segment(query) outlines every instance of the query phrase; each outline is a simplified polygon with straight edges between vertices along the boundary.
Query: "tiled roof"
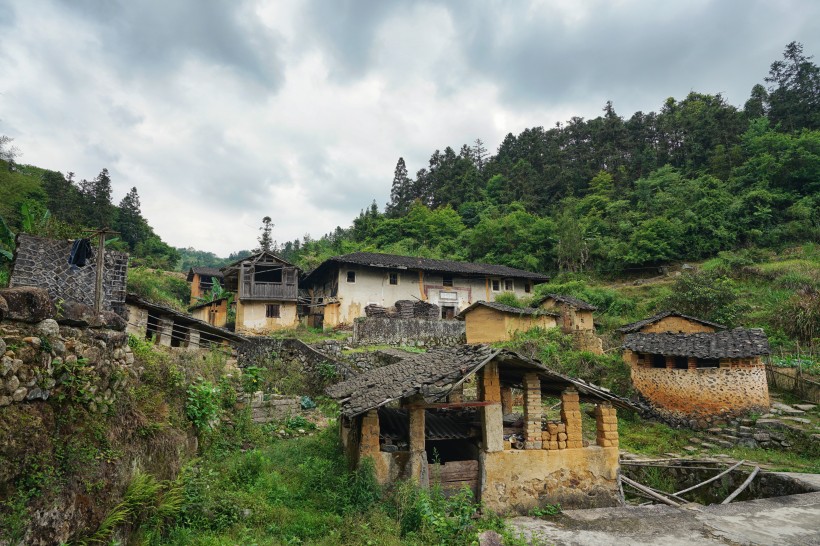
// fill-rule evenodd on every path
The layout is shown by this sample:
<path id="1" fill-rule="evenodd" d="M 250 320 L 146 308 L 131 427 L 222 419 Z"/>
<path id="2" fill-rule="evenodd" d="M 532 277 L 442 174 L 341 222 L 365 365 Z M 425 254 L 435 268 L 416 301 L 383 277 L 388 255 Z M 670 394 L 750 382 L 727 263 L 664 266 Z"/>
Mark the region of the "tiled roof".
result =
<path id="1" fill-rule="evenodd" d="M 205 267 L 191 267 L 187 275 L 187 281 L 190 282 L 193 280 L 193 276 L 197 274 L 201 276 L 214 277 L 221 279 L 223 278 L 223 275 L 219 268 Z"/>
<path id="2" fill-rule="evenodd" d="M 670 316 L 683 318 L 695 322 L 712 327 L 718 330 L 725 330 L 726 326 L 691 316 L 686 315 L 673 311 L 663 311 L 651 317 L 625 325 L 616 330 L 622 333 L 634 333 L 638 332 L 644 327 L 655 323 L 665 318 Z"/>
<path id="3" fill-rule="evenodd" d="M 767 338 L 762 329 L 751 329 L 737 328 L 732 330 L 721 331 L 713 333 L 637 333 L 627 334 L 624 339 L 623 348 L 646 354 L 658 354 L 668 356 L 681 356 L 708 359 L 733 358 L 745 358 L 768 354 L 770 350 Z"/>
<path id="4" fill-rule="evenodd" d="M 428 400 L 439 400 L 445 397 L 454 385 L 476 372 L 490 361 L 498 361 L 502 378 L 519 384 L 524 373 L 535 371 L 543 378 L 542 391 L 557 395 L 566 387 L 574 386 L 583 397 L 608 401 L 619 407 L 637 408 L 634 404 L 604 389 L 577 379 L 571 378 L 550 370 L 538 361 L 508 350 L 498 350 L 486 345 L 463 345 L 458 347 L 434 349 L 426 353 L 410 355 L 397 363 L 372 370 L 330 387 L 325 391 L 333 398 L 339 400 L 342 414 L 351 417 L 382 406 L 392 401 L 420 394 Z"/>
<path id="5" fill-rule="evenodd" d="M 214 326 L 209 323 L 193 317 L 167 306 L 151 302 L 134 294 L 130 293 L 126 295 L 126 303 L 149 311 L 158 316 L 169 316 L 173 317 L 174 323 L 193 328 L 212 335 L 221 340 L 225 340 L 231 342 L 246 342 L 247 338 L 226 329 Z"/>
<path id="6" fill-rule="evenodd" d="M 518 315 L 539 316 L 547 315 L 548 316 L 559 317 L 560 314 L 537 308 L 519 308 L 496 302 L 488 302 L 483 300 L 479 300 L 460 312 L 455 318 L 463 320 L 466 315 L 477 307 L 481 306 L 493 309 L 505 313 Z"/>
<path id="7" fill-rule="evenodd" d="M 224 296 L 226 297 L 219 298 L 209 301 L 199 303 L 192 306 L 188 307 L 188 311 L 191 312 L 198 309 L 210 306 L 214 304 L 218 304 L 228 299 L 229 296 Z"/>
<path id="8" fill-rule="evenodd" d="M 403 269 L 456 274 L 466 276 L 490 276 L 528 279 L 537 283 L 546 282 L 550 278 L 541 274 L 501 265 L 444 260 L 365 252 L 353 253 L 329 258 L 308 275 L 304 282 L 310 282 L 313 276 L 324 269 L 330 264 L 352 264 L 387 269 Z"/>
<path id="9" fill-rule="evenodd" d="M 567 304 L 579 310 L 592 311 L 596 311 L 598 308 L 583 300 L 571 296 L 558 294 L 547 294 L 538 301 L 536 305 L 540 305 L 545 301 L 549 299 L 553 299 L 558 302 Z"/>

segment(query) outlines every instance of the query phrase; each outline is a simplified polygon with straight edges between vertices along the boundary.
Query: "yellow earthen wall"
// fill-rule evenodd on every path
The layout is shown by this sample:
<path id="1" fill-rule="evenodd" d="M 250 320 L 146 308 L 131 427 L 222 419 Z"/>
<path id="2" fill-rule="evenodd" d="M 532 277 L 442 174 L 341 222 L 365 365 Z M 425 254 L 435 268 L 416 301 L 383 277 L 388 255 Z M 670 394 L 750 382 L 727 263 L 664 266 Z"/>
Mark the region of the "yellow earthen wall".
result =
<path id="1" fill-rule="evenodd" d="M 631 369 L 632 381 L 636 389 L 657 408 L 678 414 L 690 416 L 711 415 L 729 412 L 739 412 L 769 406 L 768 388 L 764 366 L 748 367 L 706 368 L 688 370 L 639 367 L 632 365 Z"/>
<path id="2" fill-rule="evenodd" d="M 465 318 L 466 335 L 467 343 L 485 343 L 509 340 L 516 331 L 526 331 L 536 327 L 551 328 L 556 326 L 555 317 L 547 316 L 522 317 L 500 312 L 486 307 L 479 306 L 468 313 Z"/>
<path id="3" fill-rule="evenodd" d="M 218 327 L 224 327 L 227 323 L 227 301 L 224 300 L 215 305 L 214 304 L 198 308 L 192 312 L 192 317 Z"/>
<path id="4" fill-rule="evenodd" d="M 713 327 L 705 325 L 679 317 L 667 317 L 655 323 L 644 327 L 639 331 L 642 333 L 661 333 L 665 332 L 684 333 L 696 333 L 703 332 L 710 333 L 716 331 Z"/>
<path id="5" fill-rule="evenodd" d="M 280 318 L 266 318 L 266 302 L 255 302 L 257 301 L 245 302 L 241 301 L 237 303 L 236 322 L 236 331 L 242 333 L 247 333 L 262 334 L 273 331 L 295 327 L 298 323 L 297 312 L 297 307 L 295 302 L 279 302 L 280 308 Z"/>
<path id="6" fill-rule="evenodd" d="M 585 448 L 558 450 L 507 450 L 482 454 L 483 472 L 481 500 L 486 509 L 501 513 L 511 511 L 526 513 L 533 508 L 550 504 L 559 504 L 564 508 L 586 508 L 618 506 L 618 493 L 619 451 L 617 447 L 590 446 Z"/>

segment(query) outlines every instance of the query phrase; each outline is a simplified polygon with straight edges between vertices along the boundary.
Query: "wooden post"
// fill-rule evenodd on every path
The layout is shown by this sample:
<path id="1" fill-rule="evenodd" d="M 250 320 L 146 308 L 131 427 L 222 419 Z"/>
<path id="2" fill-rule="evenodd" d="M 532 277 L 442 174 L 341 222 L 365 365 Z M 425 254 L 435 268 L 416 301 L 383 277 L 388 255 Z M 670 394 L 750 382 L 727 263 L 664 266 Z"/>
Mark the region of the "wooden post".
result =
<path id="1" fill-rule="evenodd" d="M 102 304 L 103 278 L 105 242 L 106 229 L 101 229 L 98 234 L 98 250 L 96 264 L 95 302 L 94 304 L 95 314 L 100 315 Z"/>

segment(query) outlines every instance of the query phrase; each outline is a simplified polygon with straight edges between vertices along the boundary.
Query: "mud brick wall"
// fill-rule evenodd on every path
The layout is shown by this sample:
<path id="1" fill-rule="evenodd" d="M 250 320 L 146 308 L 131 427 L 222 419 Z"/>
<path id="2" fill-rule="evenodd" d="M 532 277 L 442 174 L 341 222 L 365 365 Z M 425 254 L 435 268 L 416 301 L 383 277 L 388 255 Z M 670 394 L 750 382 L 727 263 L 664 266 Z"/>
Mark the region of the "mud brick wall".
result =
<path id="1" fill-rule="evenodd" d="M 400 319 L 370 317 L 357 319 L 354 323 L 353 345 L 377 345 L 375 344 L 422 346 L 429 347 L 454 346 L 466 343 L 466 330 L 464 321 L 446 320 Z"/>
<path id="2" fill-rule="evenodd" d="M 632 366 L 632 381 L 639 393 L 652 404 L 659 413 L 677 417 L 696 417 L 709 415 L 736 414 L 769 407 L 769 397 L 765 370 L 762 366 L 746 367 L 688 369 L 643 368 Z"/>
<path id="3" fill-rule="evenodd" d="M 62 300 L 79 302 L 90 306 L 94 305 L 95 294 L 97 254 L 82 267 L 72 267 L 68 263 L 73 241 L 48 239 L 23 234 L 18 234 L 15 258 L 9 287 L 32 286 L 46 289 L 53 300 L 58 303 Z M 128 254 L 107 250 L 104 257 L 102 309 L 113 311 L 125 317 L 125 303 Z"/>

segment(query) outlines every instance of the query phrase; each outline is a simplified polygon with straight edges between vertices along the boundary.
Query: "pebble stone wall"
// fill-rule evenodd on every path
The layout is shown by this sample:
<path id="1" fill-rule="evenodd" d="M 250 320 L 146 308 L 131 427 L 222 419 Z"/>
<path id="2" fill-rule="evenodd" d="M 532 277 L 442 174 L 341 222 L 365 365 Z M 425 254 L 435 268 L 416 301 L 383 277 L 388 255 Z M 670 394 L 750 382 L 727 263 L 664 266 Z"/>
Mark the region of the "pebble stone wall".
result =
<path id="1" fill-rule="evenodd" d="M 466 343 L 466 329 L 464 321 L 448 320 L 403 319 L 369 317 L 357 319 L 354 323 L 353 345 L 377 345 L 381 344 L 398 346 L 403 345 L 425 347 L 447 347 L 459 345 Z"/>

